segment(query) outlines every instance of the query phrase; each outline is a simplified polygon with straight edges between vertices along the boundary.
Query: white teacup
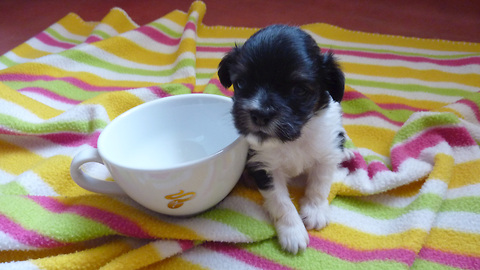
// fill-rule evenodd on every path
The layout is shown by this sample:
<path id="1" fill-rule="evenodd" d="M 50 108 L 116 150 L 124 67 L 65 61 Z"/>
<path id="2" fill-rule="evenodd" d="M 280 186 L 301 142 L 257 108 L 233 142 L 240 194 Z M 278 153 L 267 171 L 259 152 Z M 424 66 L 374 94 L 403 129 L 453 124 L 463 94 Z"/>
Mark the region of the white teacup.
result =
<path id="1" fill-rule="evenodd" d="M 140 105 L 124 113 L 112 121 L 99 136 L 97 149 L 86 149 L 77 154 L 72 161 L 70 171 L 73 179 L 80 187 L 94 192 L 110 194 L 126 194 L 140 204 L 154 211 L 169 215 L 190 215 L 204 211 L 215 205 L 228 195 L 240 177 L 244 168 L 248 149 L 247 141 L 236 132 L 230 112 L 233 104 L 230 98 L 206 94 L 189 94 L 163 98 Z M 82 163 L 95 162 L 104 164 L 115 181 L 105 181 L 91 176 L 81 169 Z"/>

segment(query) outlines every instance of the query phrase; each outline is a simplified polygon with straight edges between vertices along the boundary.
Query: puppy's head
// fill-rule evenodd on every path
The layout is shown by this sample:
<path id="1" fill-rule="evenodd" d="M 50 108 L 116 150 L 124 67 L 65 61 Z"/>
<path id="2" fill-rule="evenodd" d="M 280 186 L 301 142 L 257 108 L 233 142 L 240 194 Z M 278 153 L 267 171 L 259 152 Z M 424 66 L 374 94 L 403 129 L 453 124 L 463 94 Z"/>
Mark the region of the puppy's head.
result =
<path id="1" fill-rule="evenodd" d="M 234 84 L 234 104 L 232 112 L 235 125 L 239 132 L 255 142 L 260 144 L 268 140 L 275 140 L 283 142 L 292 141 L 300 137 L 302 128 L 315 113 L 327 107 L 331 98 L 337 102 L 341 101 L 344 91 L 344 77 L 331 53 L 323 54 L 312 37 L 297 27 L 281 25 L 273 25 L 259 31 L 249 38 L 243 46 L 236 46 L 220 62 L 218 73 L 222 85 L 227 88 Z"/>

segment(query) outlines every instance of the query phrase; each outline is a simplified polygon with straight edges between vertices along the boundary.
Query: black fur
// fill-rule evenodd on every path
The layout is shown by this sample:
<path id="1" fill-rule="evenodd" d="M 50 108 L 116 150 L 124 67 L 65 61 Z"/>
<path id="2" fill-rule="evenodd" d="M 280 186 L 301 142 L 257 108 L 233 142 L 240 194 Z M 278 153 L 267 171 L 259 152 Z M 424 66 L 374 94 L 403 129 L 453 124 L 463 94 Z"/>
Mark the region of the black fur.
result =
<path id="1" fill-rule="evenodd" d="M 272 25 L 257 32 L 241 46 L 234 47 L 222 60 L 219 65 L 218 75 L 221 82 L 224 87 L 234 86 L 234 106 L 232 112 L 236 127 L 242 135 L 254 134 L 261 142 L 273 137 L 284 142 L 296 140 L 300 135 L 303 125 L 317 112 L 328 105 L 330 97 L 334 100 L 340 102 L 343 97 L 344 89 L 344 76 L 334 58 L 332 53 L 322 54 L 314 39 L 300 28 L 283 25 Z M 256 108 L 249 107 L 253 97 L 261 104 Z"/>

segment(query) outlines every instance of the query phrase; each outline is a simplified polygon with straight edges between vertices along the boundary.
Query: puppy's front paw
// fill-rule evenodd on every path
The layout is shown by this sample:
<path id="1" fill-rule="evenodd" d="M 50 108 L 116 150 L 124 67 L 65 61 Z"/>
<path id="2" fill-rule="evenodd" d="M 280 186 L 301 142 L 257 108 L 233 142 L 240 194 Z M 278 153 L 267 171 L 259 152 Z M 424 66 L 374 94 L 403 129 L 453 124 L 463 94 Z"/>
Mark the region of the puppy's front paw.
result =
<path id="1" fill-rule="evenodd" d="M 297 216 L 294 223 L 291 219 L 289 222 L 283 222 L 277 221 L 275 225 L 276 225 L 276 230 L 278 235 L 278 239 L 280 244 L 283 249 L 291 253 L 296 254 L 297 252 L 305 250 L 309 242 L 309 236 L 307 231 L 305 227 L 299 217 Z"/>
<path id="2" fill-rule="evenodd" d="M 309 203 L 302 204 L 301 208 L 300 215 L 307 230 L 313 229 L 318 230 L 324 228 L 328 224 L 330 217 L 330 208 L 327 202 L 323 202 L 319 204 Z"/>

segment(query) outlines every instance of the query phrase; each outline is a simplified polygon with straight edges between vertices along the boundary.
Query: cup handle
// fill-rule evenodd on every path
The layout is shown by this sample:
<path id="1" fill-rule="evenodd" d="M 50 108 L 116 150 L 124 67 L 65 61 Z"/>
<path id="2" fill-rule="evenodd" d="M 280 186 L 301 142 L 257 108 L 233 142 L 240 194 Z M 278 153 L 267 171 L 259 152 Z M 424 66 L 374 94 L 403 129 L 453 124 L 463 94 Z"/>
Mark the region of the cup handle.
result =
<path id="1" fill-rule="evenodd" d="M 85 173 L 80 167 L 82 165 L 89 162 L 95 162 L 99 163 L 104 164 L 102 158 L 101 158 L 97 149 L 85 149 L 79 153 L 74 157 L 70 166 L 70 173 L 73 180 L 81 187 L 92 192 L 108 194 L 115 195 L 124 195 L 126 194 L 116 182 L 103 180 L 92 177 Z"/>

